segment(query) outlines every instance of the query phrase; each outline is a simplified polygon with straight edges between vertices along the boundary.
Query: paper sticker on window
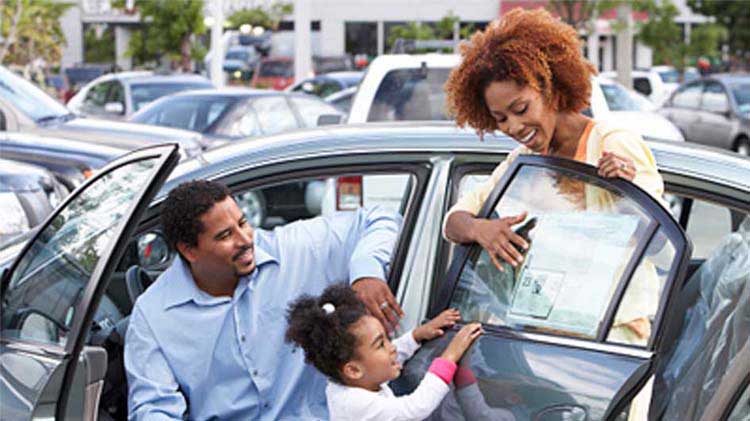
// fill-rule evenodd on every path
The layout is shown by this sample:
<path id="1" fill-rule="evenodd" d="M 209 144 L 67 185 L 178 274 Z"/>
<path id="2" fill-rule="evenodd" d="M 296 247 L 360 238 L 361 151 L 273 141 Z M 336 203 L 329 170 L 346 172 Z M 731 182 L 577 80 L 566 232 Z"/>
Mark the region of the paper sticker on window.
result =
<path id="1" fill-rule="evenodd" d="M 535 270 L 531 269 L 525 271 L 521 277 L 519 284 L 515 291 L 511 313 L 541 319 L 547 319 L 558 297 L 565 278 L 564 273 L 544 270 Z"/>

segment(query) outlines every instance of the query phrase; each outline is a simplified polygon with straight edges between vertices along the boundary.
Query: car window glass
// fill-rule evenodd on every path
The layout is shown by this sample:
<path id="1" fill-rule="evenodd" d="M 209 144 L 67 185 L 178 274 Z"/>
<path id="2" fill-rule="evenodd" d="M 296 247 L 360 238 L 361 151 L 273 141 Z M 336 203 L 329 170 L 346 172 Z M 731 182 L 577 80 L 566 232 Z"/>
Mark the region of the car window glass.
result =
<path id="1" fill-rule="evenodd" d="M 710 112 L 717 112 L 719 113 L 728 111 L 729 107 L 728 98 L 721 85 L 717 83 L 710 83 L 706 85 L 701 102 L 701 108 Z"/>
<path id="2" fill-rule="evenodd" d="M 289 78 L 294 76 L 294 69 L 292 61 L 264 61 L 260 63 L 259 77 L 280 77 Z"/>
<path id="3" fill-rule="evenodd" d="M 694 84 L 686 87 L 682 89 L 676 93 L 672 100 L 672 106 L 680 108 L 698 108 L 700 101 L 702 86 L 701 84 Z"/>
<path id="4" fill-rule="evenodd" d="M 445 101 L 444 85 L 451 70 L 450 68 L 420 68 L 416 69 L 399 69 L 388 72 L 381 82 L 377 90 L 370 109 L 367 121 L 435 120 L 448 120 L 444 107 Z"/>
<path id="5" fill-rule="evenodd" d="M 258 122 L 263 133 L 268 135 L 278 133 L 298 127 L 297 122 L 292 110 L 284 97 L 277 96 L 275 97 L 266 97 L 257 99 L 251 103 L 257 114 Z"/>
<path id="6" fill-rule="evenodd" d="M 197 89 L 203 89 L 212 88 L 212 85 L 208 82 L 203 83 L 199 82 L 189 82 L 184 83 L 148 83 L 134 84 L 130 85 L 131 97 L 134 111 L 138 110 L 149 103 L 159 98 L 175 93 L 186 90 Z"/>
<path id="7" fill-rule="evenodd" d="M 546 332 L 576 337 L 594 338 L 615 290 L 629 266 L 637 263 L 636 247 L 648 241 L 647 236 L 652 219 L 632 200 L 606 188 L 595 180 L 555 170 L 524 166 L 519 170 L 491 215 L 491 219 L 529 212 L 525 222 L 531 247 L 525 254 L 524 264 L 516 270 L 504 263 L 504 273 L 497 269 L 486 252 L 476 247 L 460 273 L 458 284 L 450 305 L 461 310 L 464 319 L 517 329 Z"/>
<path id="8" fill-rule="evenodd" d="M 98 107 L 103 107 L 107 101 L 108 96 L 110 88 L 113 84 L 110 82 L 105 82 L 92 86 L 86 94 L 84 102 L 89 106 Z"/>
<path id="9" fill-rule="evenodd" d="M 137 193 L 150 179 L 156 169 L 156 159 L 148 159 L 127 164 L 101 177 L 75 198 L 59 213 L 36 239 L 13 272 L 3 296 L 2 336 L 63 346 L 78 311 L 83 311 L 77 305 L 81 299 L 98 261 L 113 243 L 117 226 L 127 214 Z"/>
<path id="10" fill-rule="evenodd" d="M 738 111 L 746 117 L 750 117 L 750 84 L 744 83 L 739 83 L 731 85 L 731 91 L 737 106 Z"/>
<path id="11" fill-rule="evenodd" d="M 636 102 L 627 90 L 622 85 L 611 83 L 613 84 L 600 84 L 601 88 L 610 111 L 640 111 L 641 107 Z"/>
<path id="12" fill-rule="evenodd" d="M 52 118 L 68 114 L 70 113 L 62 104 L 52 97 L 27 80 L 17 75 L 3 67 L 0 67 L 0 97 L 16 106 L 27 116 L 37 121 L 47 118 Z"/>
<path id="13" fill-rule="evenodd" d="M 341 176 L 297 180 L 253 189 L 235 194 L 235 198 L 242 209 L 251 225 L 268 229 L 303 219 L 319 216 L 330 216 L 339 211 L 351 211 L 363 206 L 369 208 L 376 206 L 383 207 L 393 212 L 403 212 L 407 204 L 410 181 L 414 176 L 404 173 L 382 174 L 370 174 L 354 173 Z"/>
<path id="14" fill-rule="evenodd" d="M 109 100 L 106 102 L 110 102 L 121 103 L 124 107 L 125 102 L 125 98 L 124 89 L 123 85 L 119 82 L 112 82 L 112 88 L 109 94 Z"/>
<path id="15" fill-rule="evenodd" d="M 634 77 L 633 80 L 633 89 L 647 96 L 653 92 L 650 82 L 648 78 L 640 77 Z"/>
<path id="16" fill-rule="evenodd" d="M 322 101 L 311 98 L 297 97 L 290 98 L 297 108 L 303 122 L 304 126 L 309 128 L 317 126 L 317 121 L 319 116 L 325 114 L 340 114 L 336 108 Z"/>
<path id="17" fill-rule="evenodd" d="M 710 255 L 728 234 L 736 231 L 739 223 L 746 214 L 739 211 L 734 211 L 724 206 L 710 202 L 697 199 L 691 199 L 693 200 L 687 225 L 686 232 L 693 244 L 693 248 L 692 259 L 705 259 Z"/>
<path id="18" fill-rule="evenodd" d="M 223 120 L 226 122 L 216 129 L 218 134 L 236 137 L 243 137 L 258 136 L 264 133 L 262 133 L 258 117 L 253 107 L 249 103 L 238 107 Z"/>

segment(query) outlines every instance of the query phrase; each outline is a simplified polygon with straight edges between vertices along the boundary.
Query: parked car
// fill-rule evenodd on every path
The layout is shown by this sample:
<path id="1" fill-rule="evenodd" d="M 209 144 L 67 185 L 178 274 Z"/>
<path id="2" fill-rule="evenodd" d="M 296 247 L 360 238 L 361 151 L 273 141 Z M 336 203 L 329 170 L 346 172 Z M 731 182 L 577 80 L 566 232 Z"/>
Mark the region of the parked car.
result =
<path id="1" fill-rule="evenodd" d="M 631 75 L 633 83 L 633 89 L 650 99 L 657 107 L 662 105 L 666 100 L 674 88 L 664 82 L 661 76 L 658 72 L 651 69 L 643 70 L 632 70 Z M 601 76 L 615 80 L 617 79 L 617 73 L 614 71 L 601 72 Z"/>
<path id="2" fill-rule="evenodd" d="M 204 137 L 225 140 L 274 134 L 297 128 L 315 127 L 320 115 L 342 115 L 337 109 L 316 97 L 302 94 L 242 88 L 227 88 L 221 89 L 186 91 L 158 100 L 133 116 L 131 122 L 186 129 L 202 133 Z"/>
<path id="3" fill-rule="evenodd" d="M 316 74 L 321 75 L 336 72 L 343 72 L 352 71 L 354 68 L 352 61 L 352 57 L 348 55 L 344 55 L 340 56 L 313 56 L 313 67 Z"/>
<path id="4" fill-rule="evenodd" d="M 247 81 L 251 80 L 254 71 L 260 59 L 260 54 L 256 51 L 255 47 L 238 45 L 229 47 L 226 53 L 223 65 L 223 70 L 228 73 L 231 79 Z"/>
<path id="5" fill-rule="evenodd" d="M 292 59 L 287 57 L 282 57 L 270 58 L 261 59 L 254 72 L 251 87 L 255 88 L 266 89 L 283 90 L 294 82 L 294 63 Z"/>
<path id="6" fill-rule="evenodd" d="M 659 112 L 679 128 L 687 141 L 733 150 L 745 156 L 750 156 L 750 75 L 718 74 L 712 76 L 684 84 L 672 95 Z"/>
<path id="7" fill-rule="evenodd" d="M 605 99 L 610 116 L 603 118 L 616 125 L 629 129 L 649 138 L 654 139 L 674 141 L 684 141 L 684 137 L 677 127 L 664 117 L 656 112 L 656 106 L 638 92 L 628 89 L 617 82 L 603 77 L 596 77 L 593 82 L 601 91 Z"/>
<path id="8" fill-rule="evenodd" d="M 358 89 L 358 86 L 352 86 L 354 87 L 347 88 L 327 96 L 324 99 L 326 102 L 336 107 L 340 111 L 347 115 L 350 111 L 354 95 L 355 95 Z"/>
<path id="9" fill-rule="evenodd" d="M 68 101 L 67 106 L 74 113 L 95 118 L 99 118 L 115 120 L 123 120 L 149 103 L 163 96 L 189 89 L 212 88 L 213 86 L 209 80 L 202 76 L 194 74 L 158 74 L 148 71 L 135 71 L 129 72 L 112 73 L 101 76 L 85 85 L 79 92 Z"/>
<path id="10" fill-rule="evenodd" d="M 286 91 L 303 93 L 323 98 L 351 87 L 356 87 L 362 79 L 363 72 L 346 71 L 348 72 L 333 72 L 305 79 L 286 88 Z"/>
<path id="11" fill-rule="evenodd" d="M 682 83 L 691 81 L 700 78 L 700 74 L 695 67 L 686 67 L 681 74 L 674 66 L 666 65 L 657 65 L 651 67 L 650 70 L 658 73 L 666 89 L 668 96 L 672 94 L 678 87 Z"/>
<path id="12" fill-rule="evenodd" d="M 157 128 L 129 123 L 90 119 L 77 116 L 51 97 L 28 81 L 0 66 L 0 131 L 31 133 L 47 137 L 70 139 L 91 144 L 93 148 L 100 145 L 129 150 L 165 142 L 178 142 L 181 147 L 181 154 L 189 158 L 201 153 L 203 140 L 200 134 L 176 129 Z"/>
<path id="13" fill-rule="evenodd" d="M 465 392 L 452 389 L 434 419 L 472 419 L 472 410 L 504 406 L 518 419 L 616 419 L 649 377 L 656 377 L 652 406 L 656 419 L 673 405 L 700 416 L 704 402 L 721 399 L 717 413 L 725 417 L 733 411 L 746 411 L 747 381 L 738 382 L 720 363 L 715 371 L 699 370 L 685 377 L 686 365 L 673 365 L 675 353 L 689 363 L 720 354 L 730 360 L 748 336 L 737 333 L 730 342 L 722 332 L 740 332 L 749 322 L 742 317 L 750 299 L 747 277 L 736 277 L 740 265 L 748 263 L 750 221 L 739 227 L 731 222 L 732 211 L 745 219 L 750 211 L 750 161 L 732 154 L 685 143 L 650 142 L 668 192 L 683 199 L 678 220 L 648 195 L 624 179 L 600 179 L 593 167 L 577 162 L 537 156 L 518 157 L 485 206 L 485 214 L 498 202 L 539 183 L 523 183 L 529 174 L 546 174 L 553 181 L 568 177 L 618 198 L 617 211 L 570 220 L 557 231 L 535 232 L 531 244 L 563 244 L 539 262 L 549 263 L 547 283 L 539 277 L 530 280 L 542 295 L 527 308 L 514 307 L 514 318 L 498 312 L 479 297 L 512 296 L 516 287 L 492 282 L 499 274 L 475 245 L 453 246 L 441 239 L 443 213 L 475 179 L 485 177 L 516 145 L 502 135 L 481 140 L 469 130 L 458 130 L 450 123 L 392 123 L 381 125 L 351 125 L 281 134 L 258 141 L 235 142 L 205 153 L 204 160 L 192 160 L 178 165 L 177 147 L 164 145 L 134 152 L 109 165 L 72 194 L 28 243 L 2 278 L 2 334 L 0 338 L 0 401 L 6 418 L 46 417 L 94 419 L 96 407 L 107 416 L 126 413 L 126 395 L 115 395 L 125 388 L 121 359 L 123 336 L 135 298 L 176 256 L 166 244 L 159 228 L 160 206 L 169 190 L 188 179 L 209 178 L 226 184 L 244 207 L 241 195 L 275 186 L 322 178 L 372 179 L 378 177 L 402 177 L 394 210 L 404 215 L 403 228 L 391 261 L 387 282 L 405 311 L 402 327 L 406 329 L 449 306 L 460 306 L 465 321 L 475 318 L 483 322 L 484 333 L 460 365 L 476 379 Z M 652 264 L 658 277 L 651 333 L 646 346 L 621 344 L 607 337 L 637 267 Z M 716 290 L 714 281 L 735 282 L 722 289 L 724 312 L 685 355 L 678 352 L 694 317 L 714 314 L 692 308 Z M 393 388 L 400 394 L 410 391 L 462 322 L 443 337 L 424 343 Z M 345 207 L 368 206 L 367 184 L 350 184 L 334 192 Z M 594 267 L 602 276 L 570 296 L 570 284 L 592 277 L 569 270 Z M 536 229 L 545 228 L 546 203 L 536 202 L 535 215 L 541 218 Z M 672 400 L 673 393 L 686 388 L 697 393 L 688 400 Z M 567 326 L 557 313 L 545 318 L 544 310 L 571 310 Z M 577 240 L 597 243 L 597 248 L 570 247 L 573 232 Z M 567 295 L 559 301 L 547 293 L 557 286 Z M 515 292 L 527 294 L 527 277 L 522 277 Z M 731 365 L 748 379 L 748 366 Z M 701 384 L 719 385 L 720 395 Z M 551 257 L 574 253 L 577 259 Z M 625 271 L 612 266 L 626 260 Z"/>
<path id="14" fill-rule="evenodd" d="M 53 138 L 30 133 L 8 132 L 0 132 L 0 155 L 5 158 L 30 164 L 45 168 L 53 174 L 70 192 L 93 175 L 95 171 L 121 155 L 125 154 L 129 150 L 101 145 L 94 147 L 88 143 L 59 138 Z"/>
<path id="15" fill-rule="evenodd" d="M 7 159 L 4 153 L 0 163 L 0 212 L 2 216 L 0 220 L 0 247 L 10 239 L 24 233 L 44 221 L 54 208 L 58 206 L 68 194 L 68 189 L 58 181 L 54 175 L 43 168 Z"/>
<path id="16" fill-rule="evenodd" d="M 351 123 L 385 121 L 442 120 L 449 119 L 445 111 L 445 98 L 444 85 L 450 72 L 460 61 L 460 55 L 444 54 L 424 54 L 422 55 L 385 55 L 377 57 L 371 64 L 358 89 L 357 94 L 353 100 L 347 121 Z M 612 84 L 606 78 L 592 77 L 591 105 L 584 113 L 598 120 L 609 120 L 631 122 L 635 117 L 639 124 L 628 127 L 637 131 L 645 138 L 671 140 L 682 140 L 681 136 L 669 122 L 647 111 L 648 115 L 640 113 L 633 115 L 616 110 L 614 115 L 609 104 L 617 93 L 612 91 Z M 606 83 L 610 99 L 604 94 L 602 83 Z M 615 107 L 620 106 L 612 101 Z"/>

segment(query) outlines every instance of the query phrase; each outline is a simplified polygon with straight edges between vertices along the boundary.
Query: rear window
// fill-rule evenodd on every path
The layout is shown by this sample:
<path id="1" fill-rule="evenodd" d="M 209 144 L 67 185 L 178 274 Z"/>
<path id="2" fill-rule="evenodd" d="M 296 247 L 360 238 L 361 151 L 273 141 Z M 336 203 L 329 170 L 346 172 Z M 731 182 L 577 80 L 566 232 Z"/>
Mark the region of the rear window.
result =
<path id="1" fill-rule="evenodd" d="M 417 68 L 393 70 L 387 73 L 377 90 L 373 103 L 368 116 L 368 121 L 398 121 L 421 120 L 449 120 L 445 111 L 445 98 L 444 85 L 452 68 Z"/>
<path id="2" fill-rule="evenodd" d="M 730 89 L 734 98 L 737 103 L 739 111 L 743 114 L 750 115 L 750 84 L 735 84 L 730 86 Z"/>
<path id="3" fill-rule="evenodd" d="M 286 78 L 293 77 L 293 63 L 289 61 L 271 61 L 267 62 L 263 62 L 260 68 L 259 75 L 261 77 L 282 77 Z"/>
<path id="4" fill-rule="evenodd" d="M 159 83 L 137 84 L 131 85 L 131 93 L 134 110 L 138 110 L 147 104 L 161 97 L 185 90 L 210 88 L 213 86 L 208 82 L 203 83 L 197 82 L 190 82 L 188 83 Z"/>
<path id="5" fill-rule="evenodd" d="M 139 123 L 191 130 L 203 133 L 210 127 L 234 104 L 240 99 L 231 97 L 185 96 L 181 97 L 164 98 L 163 102 L 157 103 L 132 117 L 131 121 Z"/>

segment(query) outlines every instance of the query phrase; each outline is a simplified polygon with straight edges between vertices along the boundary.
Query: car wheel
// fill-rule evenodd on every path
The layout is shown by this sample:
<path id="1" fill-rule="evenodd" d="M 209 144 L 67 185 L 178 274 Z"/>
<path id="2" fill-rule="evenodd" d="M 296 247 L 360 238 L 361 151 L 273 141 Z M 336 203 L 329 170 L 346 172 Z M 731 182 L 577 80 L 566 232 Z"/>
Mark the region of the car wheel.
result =
<path id="1" fill-rule="evenodd" d="M 261 227 L 265 221 L 267 214 L 266 204 L 265 199 L 262 193 L 258 191 L 249 191 L 237 195 L 236 200 L 238 204 L 251 226 L 256 227 L 254 228 Z"/>
<path id="2" fill-rule="evenodd" d="M 735 151 L 741 155 L 746 157 L 750 157 L 750 141 L 748 138 L 742 137 L 743 138 L 739 138 L 737 142 L 735 147 Z"/>

